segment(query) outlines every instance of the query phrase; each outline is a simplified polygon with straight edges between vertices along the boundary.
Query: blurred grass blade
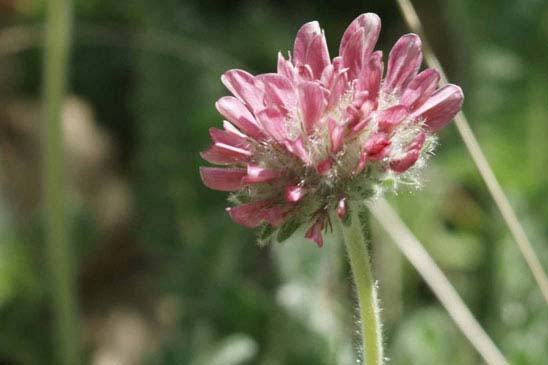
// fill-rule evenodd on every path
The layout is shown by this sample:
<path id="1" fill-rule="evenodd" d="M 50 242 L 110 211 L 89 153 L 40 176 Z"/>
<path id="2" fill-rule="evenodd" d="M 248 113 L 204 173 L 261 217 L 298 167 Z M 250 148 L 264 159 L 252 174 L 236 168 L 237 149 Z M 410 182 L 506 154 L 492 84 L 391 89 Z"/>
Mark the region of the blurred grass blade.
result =
<path id="1" fill-rule="evenodd" d="M 78 329 L 75 293 L 75 273 L 70 245 L 65 196 L 66 193 L 61 118 L 62 105 L 66 90 L 72 16 L 72 7 L 71 0 L 49 0 L 47 10 L 47 22 L 45 43 L 43 85 L 43 101 L 44 119 L 42 147 L 43 159 L 43 211 L 45 222 L 45 237 L 51 287 L 50 297 L 54 314 L 56 337 L 54 342 L 58 358 L 56 363 L 64 365 L 77 365 L 80 361 L 78 338 Z"/>
<path id="2" fill-rule="evenodd" d="M 388 203 L 383 198 L 369 205 L 371 213 L 396 244 L 400 250 L 412 264 L 432 290 L 464 335 L 489 365 L 502 365 L 509 363 L 474 317 L 455 289 L 418 240 L 406 226 Z"/>
<path id="3" fill-rule="evenodd" d="M 132 28 L 115 25 L 107 25 L 79 22 L 78 27 L 73 33 L 74 41 L 79 45 L 134 49 L 173 57 L 184 63 L 190 63 L 217 71 L 224 70 L 225 65 L 238 65 L 242 66 L 242 62 L 215 48 L 181 35 L 154 29 L 142 30 L 138 28 Z M 42 34 L 46 31 L 44 26 L 37 24 L 33 25 L 16 25 L 0 29 L 0 57 L 14 54 L 31 49 L 44 46 Z"/>
<path id="4" fill-rule="evenodd" d="M 519 248 L 538 285 L 547 304 L 548 304 L 548 278 L 532 246 L 508 199 L 498 181 L 485 156 L 470 126 L 464 113 L 461 111 L 455 116 L 455 123 L 460 134 L 468 150 L 503 218 Z M 447 82 L 447 78 L 439 61 L 426 39 L 421 22 L 410 0 L 396 0 L 404 17 L 406 22 L 411 30 L 421 36 L 423 42 L 424 56 L 428 66 L 436 69 L 440 72 L 442 81 Z"/>

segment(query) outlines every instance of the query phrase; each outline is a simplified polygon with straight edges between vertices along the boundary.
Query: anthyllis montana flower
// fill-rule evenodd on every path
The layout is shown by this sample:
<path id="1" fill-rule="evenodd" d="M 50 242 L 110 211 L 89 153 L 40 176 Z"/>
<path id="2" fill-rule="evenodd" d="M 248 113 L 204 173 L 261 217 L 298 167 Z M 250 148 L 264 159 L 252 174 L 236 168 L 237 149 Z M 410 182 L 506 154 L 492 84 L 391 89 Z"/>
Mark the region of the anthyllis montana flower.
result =
<path id="1" fill-rule="evenodd" d="M 349 202 L 362 201 L 386 190 L 395 190 L 399 184 L 417 184 L 416 170 L 422 166 L 435 145 L 435 132 L 445 126 L 461 108 L 464 95 L 458 86 L 450 84 L 437 88 L 441 76 L 434 68 L 418 72 L 422 61 L 421 40 L 416 34 L 403 34 L 389 53 L 386 74 L 383 80 L 383 56 L 381 51 L 373 51 L 382 26 L 377 14 L 367 13 L 359 16 L 348 26 L 341 40 L 338 56 L 331 61 L 323 31 L 316 20 L 303 25 L 296 36 L 293 53 L 287 60 L 279 52 L 276 72 L 254 76 L 243 70 L 229 70 L 220 79 L 234 96 L 223 97 L 215 103 L 218 110 L 226 119 L 222 129 L 210 128 L 213 146 L 201 155 L 208 162 L 226 167 L 201 167 L 200 172 L 204 184 L 213 189 L 232 192 L 231 200 L 235 206 L 227 209 L 232 219 L 241 225 L 252 228 L 262 226 L 261 239 L 284 240 L 302 224 L 309 226 L 305 236 L 322 246 L 322 232 L 329 223 L 330 212 L 335 212 L 342 220 L 346 216 Z"/>

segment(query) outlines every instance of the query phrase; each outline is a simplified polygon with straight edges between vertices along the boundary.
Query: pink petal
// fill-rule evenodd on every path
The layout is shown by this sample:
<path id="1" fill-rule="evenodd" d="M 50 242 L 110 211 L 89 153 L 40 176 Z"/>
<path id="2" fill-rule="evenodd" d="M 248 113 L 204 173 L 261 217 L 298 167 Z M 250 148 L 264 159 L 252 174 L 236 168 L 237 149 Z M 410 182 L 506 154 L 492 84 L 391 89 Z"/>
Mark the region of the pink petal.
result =
<path id="1" fill-rule="evenodd" d="M 412 113 L 410 117 L 417 118 L 423 118 L 427 127 L 430 131 L 434 132 L 444 127 L 461 109 L 464 97 L 461 88 L 452 84 L 448 84 L 434 92 L 427 101 Z"/>
<path id="2" fill-rule="evenodd" d="M 341 40 L 339 51 L 339 55 L 343 56 L 348 52 L 347 48 L 350 46 L 352 39 L 358 38 L 362 40 L 363 45 L 359 46 L 361 49 L 360 55 L 362 59 L 360 62 L 366 61 L 369 57 L 374 48 L 379 36 L 381 27 L 381 20 L 375 13 L 365 13 L 357 17 L 347 28 Z M 361 31 L 364 37 L 355 35 Z M 357 47 L 355 43 L 352 47 Z M 345 65 L 349 65 L 348 64 L 345 60 Z"/>
<path id="3" fill-rule="evenodd" d="M 332 64 L 334 68 L 334 72 L 340 72 L 344 69 L 343 64 L 343 58 L 340 56 L 338 56 L 334 58 L 333 57 Z"/>
<path id="4" fill-rule="evenodd" d="M 258 183 L 267 182 L 275 179 L 279 177 L 280 173 L 276 171 L 253 165 L 247 165 L 247 175 L 243 178 L 243 182 L 248 183 Z"/>
<path id="5" fill-rule="evenodd" d="M 420 154 L 420 150 L 412 149 L 404 154 L 403 157 L 390 161 L 390 168 L 394 171 L 400 173 L 407 171 L 410 167 L 414 165 Z"/>
<path id="6" fill-rule="evenodd" d="M 262 126 L 266 133 L 280 143 L 282 143 L 287 137 L 287 127 L 286 123 L 285 116 L 280 110 L 272 108 L 268 108 L 262 110 L 257 113 L 257 117 Z"/>
<path id="7" fill-rule="evenodd" d="M 221 80 L 226 87 L 241 101 L 245 103 L 253 112 L 261 109 L 264 107 L 264 92 L 258 87 L 254 76 L 245 71 L 235 69 L 228 71 L 222 75 Z"/>
<path id="8" fill-rule="evenodd" d="M 304 141 L 302 136 L 300 136 L 294 140 L 285 140 L 284 145 L 288 151 L 300 159 L 307 167 L 310 163 L 310 159 L 307 151 L 304 145 Z"/>
<path id="9" fill-rule="evenodd" d="M 360 173 L 365 169 L 367 161 L 367 156 L 368 158 L 367 152 L 363 151 L 360 155 L 357 167 L 355 169 L 353 172 L 354 175 L 356 175 Z"/>
<path id="10" fill-rule="evenodd" d="M 234 134 L 242 138 L 242 139 L 246 139 L 248 137 L 244 134 L 232 124 L 229 122 L 225 120 L 224 122 L 223 120 L 223 126 L 225 130 L 226 131 L 230 133 Z"/>
<path id="11" fill-rule="evenodd" d="M 350 137 L 354 137 L 356 135 L 361 131 L 370 123 L 371 119 L 370 117 L 364 117 L 357 123 L 353 126 L 352 127 L 349 135 Z"/>
<path id="12" fill-rule="evenodd" d="M 426 133 L 422 132 L 420 132 L 409 145 L 406 150 L 410 150 L 414 149 L 420 151 L 422 148 L 426 139 Z"/>
<path id="13" fill-rule="evenodd" d="M 282 205 L 266 209 L 263 213 L 263 217 L 271 226 L 276 227 L 280 226 L 287 218 L 293 215 L 293 211 L 294 207 L 291 205 Z"/>
<path id="14" fill-rule="evenodd" d="M 364 71 L 359 75 L 360 79 L 360 83 L 363 84 L 363 90 L 368 91 L 370 98 L 375 99 L 377 98 L 380 89 L 384 65 L 382 59 L 382 51 L 373 52 L 368 62 L 365 66 Z"/>
<path id="15" fill-rule="evenodd" d="M 245 164 L 249 159 L 251 155 L 250 151 L 249 151 L 232 146 L 220 143 L 216 143 L 207 150 L 201 153 L 201 157 L 205 160 L 211 163 L 220 165 Z"/>
<path id="16" fill-rule="evenodd" d="M 286 187 L 285 196 L 286 201 L 293 203 L 295 203 L 301 200 L 304 195 L 306 194 L 306 190 L 304 187 L 297 185 L 291 185 Z"/>
<path id="17" fill-rule="evenodd" d="M 409 114 L 408 108 L 403 105 L 396 105 L 389 108 L 383 110 L 377 113 L 376 117 L 379 125 L 379 129 L 384 132 L 389 133 L 395 129 Z"/>
<path id="18" fill-rule="evenodd" d="M 367 158 L 370 160 L 376 160 L 381 159 L 386 156 L 387 152 L 388 152 L 387 147 L 390 146 L 391 142 L 387 135 L 381 132 L 380 133 L 376 133 L 371 136 L 366 142 L 364 148 L 364 152 L 367 153 Z"/>
<path id="19" fill-rule="evenodd" d="M 229 145 L 248 150 L 249 144 L 245 138 L 237 134 L 230 132 L 226 130 L 221 130 L 214 128 L 210 128 L 209 132 L 211 137 L 215 144 L 219 143 Z"/>
<path id="20" fill-rule="evenodd" d="M 328 104 L 326 108 L 328 110 L 330 110 L 336 106 L 339 102 L 341 98 L 349 88 L 349 85 L 347 73 L 343 71 L 339 71 L 334 74 L 332 81 L 332 84 L 328 87 L 330 92 L 328 99 Z"/>
<path id="21" fill-rule="evenodd" d="M 411 80 L 416 76 L 422 61 L 421 39 L 415 34 L 406 34 L 398 40 L 392 49 L 389 55 L 387 70 L 387 74 L 385 79 L 384 90 L 394 94 L 399 95 Z"/>
<path id="22" fill-rule="evenodd" d="M 348 75 L 351 80 L 356 78 L 362 71 L 364 59 L 364 52 L 365 42 L 366 38 L 364 29 L 359 29 L 350 37 L 346 46 L 342 51 L 341 55 L 343 59 L 344 68 L 348 68 Z"/>
<path id="23" fill-rule="evenodd" d="M 330 65 L 326 66 L 322 72 L 322 74 L 320 78 L 320 82 L 324 87 L 329 88 L 332 83 L 334 75 L 335 75 L 334 67 L 331 63 Z"/>
<path id="24" fill-rule="evenodd" d="M 359 121 L 360 123 L 360 119 L 362 116 L 359 110 L 352 105 L 349 105 L 345 110 L 345 123 L 351 128 L 355 126 Z"/>
<path id="25" fill-rule="evenodd" d="M 248 203 L 226 209 L 234 221 L 239 224 L 249 228 L 254 228 L 266 221 L 274 227 L 278 226 L 292 214 L 293 208 L 291 205 L 281 205 L 275 206 L 271 200 L 262 200 Z"/>
<path id="26" fill-rule="evenodd" d="M 301 80 L 306 81 L 310 81 L 314 80 L 314 77 L 312 69 L 307 63 L 306 65 L 302 65 L 296 66 L 296 72 L 300 79 Z"/>
<path id="27" fill-rule="evenodd" d="M 345 218 L 346 217 L 347 209 L 346 202 L 346 198 L 341 198 L 343 199 L 340 199 L 337 205 L 336 211 L 338 216 L 341 220 Z"/>
<path id="28" fill-rule="evenodd" d="M 352 104 L 355 108 L 360 109 L 362 105 L 366 102 L 369 96 L 369 92 L 367 91 L 363 91 L 355 90 L 353 97 Z M 357 85 L 357 82 L 356 84 L 353 85 Z"/>
<path id="29" fill-rule="evenodd" d="M 285 77 L 291 82 L 293 82 L 295 78 L 296 72 L 296 71 L 292 63 L 284 58 L 280 51 L 278 54 L 278 56 L 277 73 Z"/>
<path id="30" fill-rule="evenodd" d="M 296 36 L 293 55 L 293 61 L 297 67 L 307 65 L 311 68 L 313 79 L 319 79 L 325 67 L 330 64 L 330 59 L 325 37 L 317 21 L 313 21 L 305 24 L 301 27 Z"/>
<path id="31" fill-rule="evenodd" d="M 345 128 L 337 123 L 334 119 L 330 118 L 328 121 L 328 128 L 331 146 L 331 151 L 334 153 L 338 152 L 342 147 Z"/>
<path id="32" fill-rule="evenodd" d="M 321 233 L 325 226 L 326 220 L 327 219 L 323 216 L 319 218 L 318 218 L 313 225 L 309 228 L 305 234 L 305 238 L 306 238 L 313 241 L 317 244 L 318 248 L 323 246 L 323 240 L 322 233 Z"/>
<path id="33" fill-rule="evenodd" d="M 367 99 L 362 105 L 357 113 L 357 119 L 349 120 L 349 126 L 350 130 L 349 137 L 351 138 L 355 136 L 365 128 L 371 122 L 372 116 L 372 112 L 376 110 L 378 104 L 377 100 Z M 347 111 L 348 114 L 351 110 L 349 107 Z"/>
<path id="34" fill-rule="evenodd" d="M 237 223 L 243 226 L 250 228 L 255 228 L 259 226 L 265 220 L 265 210 L 272 207 L 272 201 L 262 200 L 260 201 L 256 201 L 240 205 L 235 207 L 231 207 L 226 209 L 233 220 Z"/>
<path id="35" fill-rule="evenodd" d="M 434 69 L 427 69 L 418 74 L 409 84 L 403 93 L 400 99 L 400 103 L 407 106 L 412 110 L 423 104 L 432 94 L 436 89 L 440 79 L 439 73 Z"/>
<path id="36" fill-rule="evenodd" d="M 402 173 L 406 171 L 413 166 L 420 156 L 420 152 L 424 144 L 426 137 L 426 133 L 420 132 L 407 147 L 407 152 L 402 156 L 390 162 L 390 167 L 394 172 Z"/>
<path id="37" fill-rule="evenodd" d="M 263 82 L 267 98 L 273 103 L 286 111 L 289 111 L 293 109 L 297 102 L 296 94 L 292 84 L 286 77 L 278 74 L 271 73 L 267 74 L 264 74 L 257 77 Z"/>
<path id="38" fill-rule="evenodd" d="M 218 100 L 215 105 L 217 109 L 222 115 L 239 128 L 246 134 L 253 138 L 260 139 L 264 135 L 257 125 L 254 117 L 241 101 L 231 96 L 226 96 Z"/>
<path id="39" fill-rule="evenodd" d="M 308 134 L 312 133 L 316 125 L 319 121 L 323 111 L 324 99 L 322 89 L 318 83 L 310 81 L 301 82 L 298 88 L 299 100 L 301 109 L 304 131 Z"/>
<path id="40" fill-rule="evenodd" d="M 200 175 L 204 185 L 212 189 L 222 191 L 235 191 L 240 190 L 243 186 L 242 179 L 246 174 L 246 170 L 237 168 L 226 168 L 204 167 L 200 167 Z"/>
<path id="41" fill-rule="evenodd" d="M 316 167 L 316 169 L 320 175 L 325 175 L 331 170 L 332 166 L 332 159 L 329 157 L 321 161 Z"/>

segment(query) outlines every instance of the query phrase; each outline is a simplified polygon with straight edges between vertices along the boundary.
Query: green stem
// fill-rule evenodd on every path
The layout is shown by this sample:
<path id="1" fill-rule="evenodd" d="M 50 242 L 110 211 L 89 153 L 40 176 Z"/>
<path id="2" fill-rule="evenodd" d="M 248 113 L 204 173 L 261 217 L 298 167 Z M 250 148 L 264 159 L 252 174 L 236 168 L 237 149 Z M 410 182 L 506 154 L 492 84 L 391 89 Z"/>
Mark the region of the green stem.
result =
<path id="1" fill-rule="evenodd" d="M 72 0 L 48 0 L 43 77 L 44 126 L 42 146 L 43 150 L 43 206 L 45 221 L 45 235 L 48 267 L 50 275 L 51 287 L 50 294 L 55 323 L 55 346 L 58 358 L 56 363 L 64 365 L 76 365 L 80 363 L 78 318 L 75 291 L 75 269 L 70 245 L 65 196 L 66 192 L 65 183 L 64 159 L 61 120 L 61 110 L 66 91 L 72 17 Z"/>
<path id="2" fill-rule="evenodd" d="M 350 209 L 351 215 L 349 225 L 341 223 L 345 244 L 351 267 L 358 301 L 363 345 L 364 365 L 379 365 L 383 364 L 383 356 L 382 337 L 378 303 L 375 283 L 372 275 L 371 258 L 366 243 L 359 217 L 358 207 L 354 206 Z"/>

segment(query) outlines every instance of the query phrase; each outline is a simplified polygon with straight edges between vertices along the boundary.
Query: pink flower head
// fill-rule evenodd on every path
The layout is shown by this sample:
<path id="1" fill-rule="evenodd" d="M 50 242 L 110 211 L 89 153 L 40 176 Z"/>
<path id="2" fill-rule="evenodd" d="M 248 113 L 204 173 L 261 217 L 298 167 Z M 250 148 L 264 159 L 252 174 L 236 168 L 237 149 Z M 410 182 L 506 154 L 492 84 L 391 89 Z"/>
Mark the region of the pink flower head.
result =
<path id="1" fill-rule="evenodd" d="M 427 69 L 419 73 L 422 60 L 421 41 L 416 34 L 403 35 L 389 53 L 384 80 L 382 51 L 374 51 L 381 27 L 377 14 L 367 13 L 359 16 L 347 28 L 340 43 L 339 56 L 330 58 L 324 33 L 317 22 L 310 22 L 301 27 L 295 41 L 293 56 L 286 59 L 278 53 L 277 72 L 254 76 L 243 70 L 229 70 L 220 79 L 233 95 L 221 98 L 215 106 L 226 119 L 222 129 L 211 128 L 210 133 L 214 144 L 201 155 L 208 162 L 225 167 L 202 167 L 200 171 L 204 184 L 213 189 L 233 192 L 237 205 L 227 209 L 233 221 L 247 227 L 265 226 L 267 232 L 278 232 L 277 240 L 285 238 L 301 224 L 307 224 L 306 237 L 322 245 L 322 232 L 328 224 L 331 210 L 344 220 L 348 203 L 363 200 L 402 181 L 414 181 L 413 171 L 420 167 L 435 144 L 435 132 L 445 126 L 461 108 L 464 94 L 458 86 L 450 84 L 438 88 L 440 77 L 435 69 Z"/>

